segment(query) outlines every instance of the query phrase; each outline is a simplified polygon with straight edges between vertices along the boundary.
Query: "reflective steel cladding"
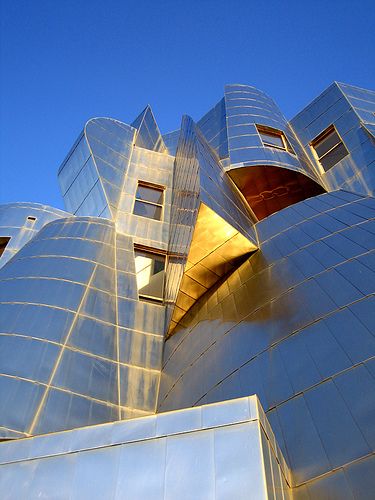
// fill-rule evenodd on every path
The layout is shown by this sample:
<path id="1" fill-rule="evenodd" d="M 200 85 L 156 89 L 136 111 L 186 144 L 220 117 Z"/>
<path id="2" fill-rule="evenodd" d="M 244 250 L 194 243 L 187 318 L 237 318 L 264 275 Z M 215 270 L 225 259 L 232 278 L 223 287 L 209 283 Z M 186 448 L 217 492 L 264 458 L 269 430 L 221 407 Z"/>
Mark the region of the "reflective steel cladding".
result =
<path id="1" fill-rule="evenodd" d="M 2 498 L 51 498 L 58 489 L 64 498 L 229 498 L 321 499 L 370 498 L 375 490 L 375 220 L 375 92 L 335 82 L 289 122 L 267 94 L 248 85 L 226 85 L 223 98 L 197 122 L 184 115 L 179 130 L 162 135 L 149 105 L 130 125 L 106 117 L 89 120 L 59 169 L 58 177 L 67 212 L 35 203 L 16 203 L 0 206 L 0 459 L 0 490 Z"/>

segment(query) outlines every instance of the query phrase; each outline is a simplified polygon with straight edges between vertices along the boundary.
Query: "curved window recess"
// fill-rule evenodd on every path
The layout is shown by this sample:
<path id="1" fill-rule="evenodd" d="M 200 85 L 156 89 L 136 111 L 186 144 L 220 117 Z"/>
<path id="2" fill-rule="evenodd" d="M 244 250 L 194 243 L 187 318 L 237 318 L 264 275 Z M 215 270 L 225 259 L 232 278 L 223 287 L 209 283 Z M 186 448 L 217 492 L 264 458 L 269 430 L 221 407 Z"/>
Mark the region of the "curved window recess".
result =
<path id="1" fill-rule="evenodd" d="M 349 154 L 349 153 L 333 124 L 332 124 L 314 139 L 310 144 L 317 159 L 325 171 L 326 172 Z"/>
<path id="2" fill-rule="evenodd" d="M 309 177 L 299 172 L 275 166 L 253 166 L 249 168 L 245 167 L 229 170 L 229 175 L 246 199 L 247 202 L 258 219 L 261 220 L 268 216 L 289 206 L 311 197 L 321 194 L 325 192 L 323 188 Z"/>
<path id="3" fill-rule="evenodd" d="M 139 181 L 138 184 L 133 211 L 133 214 L 161 221 L 162 217 L 162 212 L 164 200 L 164 193 L 165 187 L 145 182 L 146 181 Z"/>
<path id="4" fill-rule="evenodd" d="M 256 125 L 257 130 L 261 138 L 262 142 L 264 146 L 278 149 L 283 150 L 295 155 L 295 153 L 288 140 L 285 134 L 281 130 L 275 129 L 271 127 L 260 125 Z"/>
<path id="5" fill-rule="evenodd" d="M 0 237 L 0 258 L 4 252 L 6 247 L 8 244 L 11 238 L 12 237 Z"/>
<path id="6" fill-rule="evenodd" d="M 165 252 L 138 245 L 134 245 L 135 264 L 136 276 L 139 299 L 147 301 L 162 303 L 163 299 L 165 272 L 166 256 Z"/>

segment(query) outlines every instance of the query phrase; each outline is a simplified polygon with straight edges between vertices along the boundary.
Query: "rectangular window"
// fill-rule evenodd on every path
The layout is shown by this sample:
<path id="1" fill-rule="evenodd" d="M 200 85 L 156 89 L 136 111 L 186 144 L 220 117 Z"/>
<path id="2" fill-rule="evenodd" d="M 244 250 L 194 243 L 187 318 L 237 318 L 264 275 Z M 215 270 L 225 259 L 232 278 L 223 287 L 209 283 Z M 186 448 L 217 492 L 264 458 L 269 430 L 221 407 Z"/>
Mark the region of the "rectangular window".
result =
<path id="1" fill-rule="evenodd" d="M 311 143 L 311 146 L 324 170 L 327 171 L 349 154 L 349 153 L 339 136 L 334 126 L 331 125 L 314 139 Z"/>
<path id="2" fill-rule="evenodd" d="M 0 237 L 0 257 L 1 257 L 5 249 L 11 238 L 9 237 Z"/>
<path id="3" fill-rule="evenodd" d="M 143 300 L 162 302 L 164 289 L 165 266 L 166 256 L 165 254 L 135 246 L 134 246 L 136 275 L 139 298 Z"/>
<path id="4" fill-rule="evenodd" d="M 151 184 L 141 181 L 139 181 L 136 196 L 133 212 L 133 214 L 149 218 L 156 220 L 161 220 L 162 216 L 162 212 L 164 199 L 164 187 Z"/>
<path id="5" fill-rule="evenodd" d="M 284 133 L 280 130 L 265 126 L 261 125 L 256 125 L 259 134 L 262 140 L 263 146 L 271 147 L 287 151 L 293 154 L 295 154 L 287 138 Z"/>

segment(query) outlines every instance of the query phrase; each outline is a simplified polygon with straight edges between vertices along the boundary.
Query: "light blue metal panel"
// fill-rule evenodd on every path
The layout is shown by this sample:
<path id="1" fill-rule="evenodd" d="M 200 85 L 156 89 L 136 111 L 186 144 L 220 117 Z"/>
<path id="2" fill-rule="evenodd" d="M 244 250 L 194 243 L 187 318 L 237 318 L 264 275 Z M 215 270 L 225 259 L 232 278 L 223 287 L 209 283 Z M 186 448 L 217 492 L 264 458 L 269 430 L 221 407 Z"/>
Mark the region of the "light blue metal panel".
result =
<path id="1" fill-rule="evenodd" d="M 324 446 L 332 467 L 337 467 L 369 453 L 370 449 L 352 415 L 350 408 L 345 403 L 331 380 L 306 392 L 304 397 L 315 426 L 322 442 Z M 326 411 L 321 411 L 323 407 Z"/>
<path id="2" fill-rule="evenodd" d="M 0 338 L 1 346 L 0 358 L 1 374 L 4 375 L 19 377 L 38 382 L 47 382 L 54 365 L 59 352 L 59 346 L 47 342 L 11 334 L 5 335 L 1 334 Z"/>
<path id="3" fill-rule="evenodd" d="M 228 149 L 228 144 L 226 114 L 225 101 L 223 97 L 219 103 L 201 118 L 197 123 L 198 126 L 209 144 L 215 151 L 220 159 L 226 158 L 229 156 Z"/>
<path id="4" fill-rule="evenodd" d="M 294 118 L 290 122 L 292 127 L 299 138 L 311 162 L 318 164 L 310 142 L 328 127 L 334 125 L 349 154 L 336 164 L 327 172 L 322 174 L 326 184 L 331 190 L 340 188 L 364 194 L 370 194 L 374 192 L 375 180 L 371 174 L 371 166 L 375 158 L 375 146 L 370 134 L 363 133 L 367 123 L 374 124 L 374 92 L 335 82 Z"/>
<path id="5" fill-rule="evenodd" d="M 176 130 L 165 134 L 162 136 L 165 145 L 169 154 L 175 156 L 176 154 L 177 146 L 179 138 L 180 131 Z"/>
<path id="6" fill-rule="evenodd" d="M 122 188 L 129 164 L 132 150 L 135 132 L 134 128 L 119 121 L 108 118 L 95 118 L 87 122 L 85 126 L 85 134 L 92 156 L 93 161 L 104 193 L 106 203 L 114 216 L 116 215 Z M 99 215 L 104 206 L 101 206 L 98 213 L 93 212 L 81 213 L 81 215 Z M 97 197 L 95 201 L 97 204 Z"/>
<path id="7" fill-rule="evenodd" d="M 52 221 L 60 218 L 64 218 L 70 215 L 70 214 L 61 210 L 51 207 L 35 203 L 14 203 L 0 206 L 0 238 L 5 237 L 10 239 L 0 257 L 0 268 L 10 259 L 31 239 L 47 224 Z"/>
<path id="8" fill-rule="evenodd" d="M 103 449 L 99 449 L 94 453 L 81 453 L 76 456 L 74 463 L 74 477 L 71 489 L 71 499 L 77 500 L 102 498 L 111 499 L 115 497 L 119 474 L 119 459 L 120 449 L 117 447 L 108 447 Z M 95 471 L 101 472 L 99 473 L 92 473 Z"/>
<path id="9" fill-rule="evenodd" d="M 135 146 L 148 149 L 159 152 L 166 152 L 166 147 L 153 114 L 151 107 L 148 105 L 132 123 L 132 127 L 136 128 L 137 132 L 135 136 Z"/>
<path id="10" fill-rule="evenodd" d="M 155 440 L 137 443 L 121 448 L 118 465 L 119 473 L 116 489 L 116 499 L 137 498 L 164 498 L 165 490 L 165 466 L 167 439 L 164 438 Z"/>
<path id="11" fill-rule="evenodd" d="M 112 224 L 101 219 L 87 218 L 68 218 L 50 222 L 2 268 L 0 277 L 7 286 L 1 289 L 3 335 L 0 331 L 3 360 L 1 364 L 2 373 L 8 377 L 19 377 L 47 385 L 38 387 L 42 395 L 30 408 L 32 413 L 24 411 L 22 419 L 11 415 L 18 411 L 16 402 L 7 410 L 10 416 L 3 420 L 14 430 L 22 432 L 34 432 L 51 431 L 112 419 L 113 407 L 109 408 L 109 416 L 106 407 L 95 402 L 92 398 L 118 405 L 118 378 L 116 326 L 116 284 L 113 268 L 108 266 L 115 264 L 114 251 L 114 232 Z M 49 397 L 50 385 L 63 388 L 67 393 L 60 393 L 59 403 Z M 23 396 L 26 402 L 30 396 L 35 399 L 35 385 L 22 383 L 23 391 L 30 393 L 28 397 Z M 22 395 L 15 390 L 12 399 L 19 399 Z M 95 284 L 106 291 L 94 288 Z M 85 410 L 77 410 L 83 406 Z"/>
<path id="12" fill-rule="evenodd" d="M 297 483 L 327 472 L 336 466 L 369 453 L 372 437 L 371 416 L 374 405 L 369 375 L 364 380 L 366 407 L 360 398 L 350 410 L 348 391 L 344 393 L 332 392 L 324 380 L 340 373 L 352 386 L 355 382 L 353 365 L 375 356 L 375 341 L 371 331 L 374 319 L 370 300 L 375 284 L 373 273 L 374 261 L 371 251 L 374 231 L 367 219 L 373 217 L 372 200 L 345 192 L 336 192 L 294 205 L 257 224 L 261 249 L 215 289 L 206 294 L 194 307 L 187 323 L 166 342 L 159 400 L 159 410 L 185 407 L 205 401 L 213 402 L 257 392 L 264 407 L 278 416 L 279 434 L 283 437 Z"/>
<path id="13" fill-rule="evenodd" d="M 375 465 L 375 458 L 373 455 L 362 460 L 349 465 L 345 469 L 345 475 L 353 494 L 354 498 L 370 498 L 375 490 L 375 477 L 373 473 Z"/>
<path id="14" fill-rule="evenodd" d="M 33 434 L 40 434 L 90 425 L 100 424 L 104 422 L 110 422 L 118 419 L 119 415 L 118 407 L 114 405 L 110 405 L 85 397 L 60 390 L 51 388 L 48 392 L 39 416 L 33 429 Z"/>
<path id="15" fill-rule="evenodd" d="M 334 382 L 344 400 L 361 432 L 372 451 L 375 449 L 375 409 L 372 404 L 371 400 L 369 400 L 368 395 L 374 392 L 375 380 L 370 371 L 365 366 L 360 365 L 355 368 L 335 377 Z"/>
<path id="16" fill-rule="evenodd" d="M 264 474 L 263 467 L 260 466 L 262 462 L 260 458 L 261 448 L 255 422 L 249 425 L 231 426 L 225 429 L 219 429 L 215 431 L 214 438 L 215 472 L 215 481 L 216 485 L 215 498 L 223 500 L 229 498 L 243 499 L 254 498 L 264 498 Z M 230 447 L 227 443 L 231 443 Z M 241 450 L 239 454 L 237 450 Z"/>
<path id="17" fill-rule="evenodd" d="M 2 397 L 2 404 L 0 408 L 1 422 L 3 427 L 11 430 L 15 430 L 22 433 L 28 428 L 40 403 L 44 390 L 43 386 L 33 382 L 10 377 L 0 376 L 0 386 Z"/>
<path id="18" fill-rule="evenodd" d="M 310 413 L 303 396 L 294 397 L 289 403 L 280 406 L 277 410 L 280 423 L 285 440 L 288 455 L 293 472 L 293 476 L 297 484 L 309 478 L 319 475 L 331 467 L 327 454 L 311 417 Z M 300 446 L 303 441 L 304 445 Z"/>
<path id="19" fill-rule="evenodd" d="M 311 165 L 282 114 L 273 100 L 263 92 L 252 86 L 234 85 L 225 85 L 225 105 L 228 129 L 228 145 L 231 164 L 231 168 L 243 165 L 276 165 L 306 173 L 311 176 L 316 177 L 317 173 Z M 264 146 L 255 125 L 267 126 L 282 131 L 286 136 L 293 149 L 293 153 L 270 147 Z"/>

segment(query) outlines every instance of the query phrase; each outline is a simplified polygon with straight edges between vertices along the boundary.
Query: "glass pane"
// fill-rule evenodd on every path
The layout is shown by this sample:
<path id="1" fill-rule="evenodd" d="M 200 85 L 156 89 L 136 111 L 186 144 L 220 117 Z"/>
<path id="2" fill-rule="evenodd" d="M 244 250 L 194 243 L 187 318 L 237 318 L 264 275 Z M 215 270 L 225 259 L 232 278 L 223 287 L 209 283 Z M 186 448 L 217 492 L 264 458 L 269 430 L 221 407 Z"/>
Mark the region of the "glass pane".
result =
<path id="1" fill-rule="evenodd" d="M 136 193 L 136 198 L 140 200 L 149 201 L 155 203 L 162 204 L 163 202 L 163 191 L 164 190 L 151 187 L 140 185 L 138 185 L 137 194 Z"/>
<path id="2" fill-rule="evenodd" d="M 276 146 L 285 149 L 284 144 L 280 135 L 275 134 L 271 134 L 263 132 L 260 133 L 263 143 L 266 145 Z"/>
<path id="3" fill-rule="evenodd" d="M 322 158 L 321 157 L 320 161 L 322 165 L 326 172 L 328 170 L 335 165 L 348 154 L 348 152 L 345 147 L 343 143 L 339 142 L 341 143 L 337 146 L 335 148 Z"/>
<path id="4" fill-rule="evenodd" d="M 10 240 L 10 237 L 0 237 L 0 256 L 2 255 L 6 247 Z"/>
<path id="5" fill-rule="evenodd" d="M 317 142 L 314 146 L 319 158 L 320 158 L 331 149 L 336 145 L 340 143 L 340 139 L 338 135 L 335 131 L 333 131 L 330 133 L 325 137 Z"/>
<path id="6" fill-rule="evenodd" d="M 144 296 L 161 299 L 163 298 L 164 273 L 165 265 L 165 256 L 157 254 L 135 250 L 135 264 L 137 279 L 137 283 L 139 294 Z"/>
<path id="7" fill-rule="evenodd" d="M 291 154 L 295 154 L 295 153 L 291 145 L 286 137 L 284 135 L 284 140 L 285 140 L 288 152 L 293 153 Z"/>
<path id="8" fill-rule="evenodd" d="M 158 205 L 154 205 L 141 201 L 136 200 L 133 213 L 136 215 L 139 215 L 145 217 L 151 218 L 157 220 L 161 220 L 161 215 L 162 207 Z"/>

